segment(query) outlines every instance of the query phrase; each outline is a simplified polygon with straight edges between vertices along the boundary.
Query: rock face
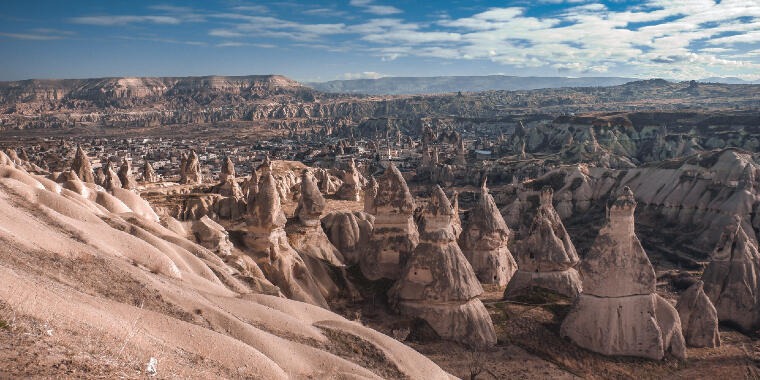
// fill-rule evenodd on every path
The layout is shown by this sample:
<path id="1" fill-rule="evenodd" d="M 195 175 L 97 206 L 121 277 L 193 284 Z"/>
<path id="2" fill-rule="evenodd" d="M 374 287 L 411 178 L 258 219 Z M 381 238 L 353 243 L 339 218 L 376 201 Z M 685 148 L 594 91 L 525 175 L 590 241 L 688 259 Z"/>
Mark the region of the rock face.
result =
<path id="1" fill-rule="evenodd" d="M 71 168 L 83 182 L 95 183 L 94 179 L 94 175 L 89 159 L 83 149 L 78 145 L 75 155 Z"/>
<path id="2" fill-rule="evenodd" d="M 229 157 L 226 157 L 224 162 L 221 168 L 220 175 L 220 182 L 225 182 L 229 178 L 233 179 L 236 177 L 235 168 L 234 164 Z"/>
<path id="3" fill-rule="evenodd" d="M 122 186 L 121 182 L 118 175 L 114 169 L 112 163 L 108 161 L 104 170 L 104 176 L 103 187 L 106 189 L 117 188 L 121 188 Z"/>
<path id="4" fill-rule="evenodd" d="M 709 298 L 705 293 L 703 288 L 704 282 L 698 281 L 686 290 L 680 297 L 676 306 L 682 325 L 682 327 L 686 342 L 689 346 L 698 347 L 715 347 L 720 346 L 720 341 L 718 327 L 718 315 L 716 310 Z"/>
<path id="5" fill-rule="evenodd" d="M 546 187 L 541 192 L 539 206 L 528 233 L 528 237 L 516 245 L 518 270 L 512 278 L 504 294 L 506 297 L 517 294 L 522 290 L 532 287 L 538 287 L 548 289 L 569 297 L 574 298 L 581 292 L 582 286 L 578 273 L 573 267 L 580 261 L 575 248 L 559 216 L 552 206 L 552 197 L 553 191 L 551 187 Z"/>
<path id="6" fill-rule="evenodd" d="M 190 151 L 190 152 L 186 159 L 182 161 L 180 176 L 180 184 L 200 184 L 202 181 L 199 159 L 197 155 L 194 151 Z"/>
<path id="7" fill-rule="evenodd" d="M 149 161 L 146 158 L 143 170 L 143 181 L 148 183 L 152 183 L 160 181 L 159 180 L 158 175 L 156 174 Z"/>
<path id="8" fill-rule="evenodd" d="M 454 213 L 449 201 L 441 188 L 436 186 L 429 203 L 423 212 L 420 235 L 421 242 L 415 249 L 403 269 L 400 278 L 389 291 L 389 300 L 394 308 L 403 314 L 424 319 L 436 332 L 442 338 L 459 342 L 475 348 L 482 349 L 493 346 L 496 342 L 496 335 L 489 314 L 477 296 L 484 292 L 471 266 L 462 253 L 456 242 L 456 237 L 452 223 Z"/>
<path id="9" fill-rule="evenodd" d="M 374 177 L 371 177 L 369 181 L 364 190 L 364 212 L 369 213 L 374 213 L 374 206 L 375 198 L 378 192 L 378 184 Z"/>
<path id="10" fill-rule="evenodd" d="M 191 230 L 197 241 L 203 246 L 216 253 L 218 256 L 225 257 L 230 255 L 233 246 L 229 239 L 229 235 L 225 229 L 220 225 L 212 220 L 208 216 L 205 216 L 193 222 Z"/>
<path id="11" fill-rule="evenodd" d="M 321 221 L 322 227 L 332 244 L 343 254 L 344 262 L 348 265 L 358 264 L 362 255 L 369 249 L 369 243 L 373 228 L 374 220 L 374 216 L 365 212 L 358 211 L 356 212 L 337 212 L 326 215 Z"/>
<path id="12" fill-rule="evenodd" d="M 287 297 L 327 308 L 327 303 L 305 264 L 298 254 L 289 244 L 284 228 L 287 220 L 281 208 L 279 196 L 271 172 L 263 175 L 253 203 L 248 205 L 247 225 L 248 231 L 246 241 L 249 251 L 270 282 L 279 287 Z"/>
<path id="13" fill-rule="evenodd" d="M 371 280 L 376 280 L 381 278 L 398 279 L 402 267 L 411 253 L 420 241 L 416 225 L 413 218 L 415 203 L 404 179 L 399 170 L 392 163 L 378 179 L 378 191 L 371 208 L 375 216 L 375 221 L 368 249 L 360 258 L 360 265 L 363 275 Z"/>
<path id="14" fill-rule="evenodd" d="M 634 232 L 634 211 L 636 204 L 632 191 L 625 186 L 617 198 L 608 208 L 606 225 L 600 231 L 580 268 L 583 279 L 583 291 L 576 300 L 561 327 L 561 335 L 569 338 L 579 346 L 606 355 L 636 356 L 661 360 L 667 351 L 681 360 L 686 357 L 684 338 L 682 334 L 681 322 L 675 307 L 655 293 L 655 272 Z"/>
<path id="15" fill-rule="evenodd" d="M 125 159 L 119 170 L 118 175 L 119 179 L 121 183 L 121 187 L 125 189 L 131 190 L 136 188 L 136 183 L 133 176 L 131 172 L 131 165 L 130 161 Z"/>
<path id="16" fill-rule="evenodd" d="M 464 230 L 459 238 L 460 245 L 465 256 L 472 266 L 479 280 L 483 283 L 503 286 L 508 283 L 517 269 L 517 265 L 507 245 L 511 233 L 497 207 L 484 181 L 482 185 L 480 198 L 475 206 L 470 212 Z"/>
<path id="17" fill-rule="evenodd" d="M 760 326 L 760 302 L 758 298 L 760 294 L 760 255 L 755 237 L 746 233 L 746 229 L 752 230 L 749 226 L 745 227 L 741 219 L 737 217 L 732 225 L 727 227 L 713 253 L 711 259 L 702 276 L 705 292 L 717 310 L 718 320 L 725 322 L 731 322 L 746 331 L 753 331 Z"/>
<path id="18" fill-rule="evenodd" d="M 347 171 L 345 171 L 343 178 L 343 184 L 335 194 L 336 198 L 343 200 L 356 201 L 360 200 L 361 185 L 360 184 L 360 175 L 355 165 L 354 159 L 352 158 L 349 163 L 349 167 Z"/>
<path id="19" fill-rule="evenodd" d="M 300 252 L 307 254 L 315 258 L 327 261 L 332 264 L 338 266 L 344 266 L 344 259 L 340 251 L 332 244 L 323 230 L 320 221 L 326 205 L 325 200 L 318 188 L 317 181 L 308 169 L 302 173 L 301 188 L 301 196 L 295 214 L 298 218 L 298 225 L 293 227 L 296 231 L 288 235 L 293 247 Z"/>

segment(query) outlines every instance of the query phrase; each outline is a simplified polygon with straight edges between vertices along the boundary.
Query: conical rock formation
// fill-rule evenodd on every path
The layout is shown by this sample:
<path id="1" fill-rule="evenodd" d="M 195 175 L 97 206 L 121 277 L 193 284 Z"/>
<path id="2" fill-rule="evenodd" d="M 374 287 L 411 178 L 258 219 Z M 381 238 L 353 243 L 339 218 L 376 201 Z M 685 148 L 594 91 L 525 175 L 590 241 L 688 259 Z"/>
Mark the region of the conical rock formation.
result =
<path id="1" fill-rule="evenodd" d="M 182 161 L 180 176 L 180 184 L 200 184 L 202 181 L 199 159 L 197 155 L 194 151 L 190 151 L 190 152 L 186 159 Z"/>
<path id="2" fill-rule="evenodd" d="M 506 296 L 515 295 L 524 290 L 533 287 L 545 288 L 574 299 L 580 292 L 582 287 L 580 278 L 577 271 L 573 267 L 580 261 L 575 248 L 559 216 L 552 206 L 552 187 L 542 189 L 540 196 L 540 203 L 528 233 L 528 237 L 516 245 L 518 270 L 512 278 L 504 294 Z"/>
<path id="3" fill-rule="evenodd" d="M 108 161 L 104 170 L 104 175 L 105 177 L 103 183 L 103 187 L 108 190 L 115 188 L 121 188 L 122 186 L 121 182 L 118 175 L 114 169 L 111 161 Z"/>
<path id="4" fill-rule="evenodd" d="M 360 265 L 363 275 L 371 280 L 376 280 L 381 278 L 398 279 L 403 264 L 419 242 L 419 236 L 413 217 L 415 202 L 400 171 L 392 163 L 378 179 L 378 191 L 371 209 L 375 212 L 375 222 L 370 241 L 370 245 L 365 254 L 360 257 Z"/>
<path id="5" fill-rule="evenodd" d="M 327 304 L 319 288 L 312 277 L 305 263 L 289 243 L 284 229 L 287 219 L 281 208 L 279 196 L 271 173 L 263 175 L 259 190 L 256 194 L 254 202 L 248 205 L 247 225 L 248 231 L 246 241 L 249 251 L 270 282 L 279 287 L 288 298 L 294 299 L 327 308 Z"/>
<path id="6" fill-rule="evenodd" d="M 459 238 L 460 245 L 464 254 L 472 266 L 479 280 L 483 283 L 503 286 L 508 283 L 517 269 L 517 265 L 507 246 L 511 233 L 487 188 L 485 180 L 482 185 L 480 198 L 475 206 L 470 212 L 467 221 L 468 222 Z"/>
<path id="7" fill-rule="evenodd" d="M 680 318 L 685 339 L 689 346 L 698 347 L 716 347 L 720 345 L 718 326 L 718 315 L 716 310 L 712 303 L 705 293 L 703 288 L 704 284 L 703 281 L 697 281 L 681 295 L 676 306 Z"/>
<path id="8" fill-rule="evenodd" d="M 442 338 L 459 342 L 480 349 L 492 346 L 496 343 L 496 337 L 490 317 L 482 302 L 476 297 L 484 292 L 471 266 L 462 253 L 456 242 L 456 237 L 452 223 L 454 213 L 449 201 L 440 187 L 436 186 L 429 203 L 423 212 L 420 236 L 420 242 L 405 265 L 400 278 L 389 291 L 389 299 L 393 307 L 403 314 L 424 319 L 436 332 Z"/>
<path id="9" fill-rule="evenodd" d="M 359 201 L 360 199 L 361 188 L 360 181 L 360 175 L 355 165 L 354 159 L 352 158 L 349 163 L 349 168 L 345 172 L 343 178 L 343 184 L 335 194 L 337 199 L 353 201 Z"/>
<path id="10" fill-rule="evenodd" d="M 678 312 L 670 303 L 656 294 L 654 270 L 634 232 L 634 211 L 636 204 L 631 190 L 625 187 L 614 202 L 608 208 L 606 225 L 599 233 L 580 268 L 583 276 L 583 291 L 576 300 L 561 326 L 560 333 L 582 347 L 606 355 L 636 356 L 659 360 L 663 358 L 667 350 L 680 360 L 686 357 L 685 344 Z"/>
<path id="11" fill-rule="evenodd" d="M 234 180 L 236 176 L 234 164 L 229 157 L 225 157 L 225 159 L 222 165 L 220 173 L 220 182 L 225 182 L 229 178 Z"/>
<path id="12" fill-rule="evenodd" d="M 89 159 L 84 151 L 81 146 L 77 146 L 77 148 L 74 159 L 72 163 L 71 168 L 83 182 L 95 183 L 94 178 L 94 174 Z"/>
<path id="13" fill-rule="evenodd" d="M 125 189 L 132 190 L 136 188 L 136 184 L 133 176 L 131 172 L 131 165 L 130 161 L 125 159 L 119 170 L 118 175 L 119 179 L 121 183 L 121 187 Z"/>
<path id="14" fill-rule="evenodd" d="M 159 179 L 157 175 L 149 161 L 146 158 L 143 170 L 143 180 L 144 182 L 151 183 L 158 182 Z"/>
<path id="15" fill-rule="evenodd" d="M 715 306 L 719 320 L 723 322 L 731 322 L 746 331 L 753 331 L 760 326 L 760 254 L 755 237 L 747 233 L 740 218 L 736 217 L 733 223 L 727 227 L 713 253 L 711 259 L 702 276 L 705 292 Z"/>
<path id="16" fill-rule="evenodd" d="M 293 233 L 289 233 L 290 240 L 294 248 L 300 252 L 325 261 L 337 266 L 344 266 L 344 260 L 340 251 L 332 244 L 323 230 L 320 222 L 326 205 L 326 201 L 319 190 L 315 178 L 308 169 L 303 171 L 301 183 L 301 196 L 295 214 L 298 218 L 298 223 L 293 226 Z"/>
<path id="17" fill-rule="evenodd" d="M 330 241 L 342 254 L 347 265 L 353 265 L 359 263 L 361 257 L 369 247 L 370 238 L 373 228 L 374 220 L 374 216 L 365 212 L 359 211 L 355 212 L 337 212 L 329 214 L 322 218 L 321 222 L 322 226 Z"/>

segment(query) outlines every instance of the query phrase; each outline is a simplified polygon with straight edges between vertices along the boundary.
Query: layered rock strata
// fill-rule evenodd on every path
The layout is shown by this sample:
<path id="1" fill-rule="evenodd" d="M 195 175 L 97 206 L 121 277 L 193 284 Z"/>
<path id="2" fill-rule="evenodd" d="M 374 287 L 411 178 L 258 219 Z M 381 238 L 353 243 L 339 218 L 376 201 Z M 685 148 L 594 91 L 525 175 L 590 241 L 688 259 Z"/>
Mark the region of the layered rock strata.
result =
<path id="1" fill-rule="evenodd" d="M 466 225 L 458 240 L 465 256 L 472 266 L 479 280 L 483 283 L 504 286 L 508 283 L 517 269 L 517 265 L 508 247 L 508 243 L 511 233 L 493 199 L 484 181 L 481 187 L 481 192 L 479 200 L 468 216 Z"/>
<path id="2" fill-rule="evenodd" d="M 477 349 L 485 349 L 496 344 L 496 336 L 490 316 L 481 301 L 477 298 L 483 291 L 472 267 L 462 253 L 457 243 L 453 224 L 454 212 L 449 201 L 441 188 L 436 186 L 429 203 L 424 209 L 420 229 L 420 242 L 415 249 L 403 269 L 400 278 L 389 291 L 389 299 L 392 306 L 402 314 L 425 320 L 441 338 L 456 341 Z"/>
<path id="3" fill-rule="evenodd" d="M 678 312 L 669 302 L 656 294 L 654 270 L 634 231 L 634 211 L 636 204 L 632 191 L 626 186 L 607 209 L 607 223 L 600 231 L 580 268 L 583 279 L 583 289 L 561 326 L 561 334 L 583 348 L 606 355 L 635 356 L 661 360 L 667 351 L 680 360 L 686 357 L 685 344 Z"/>
<path id="4" fill-rule="evenodd" d="M 515 248 L 518 269 L 509 283 L 504 293 L 505 297 L 516 295 L 527 289 L 534 287 L 544 288 L 569 297 L 574 298 L 581 292 L 582 284 L 578 272 L 573 268 L 580 261 L 575 248 L 559 216 L 552 205 L 552 197 L 553 191 L 551 187 L 546 187 L 541 191 L 538 209 L 529 230 L 527 238 L 519 242 Z"/>

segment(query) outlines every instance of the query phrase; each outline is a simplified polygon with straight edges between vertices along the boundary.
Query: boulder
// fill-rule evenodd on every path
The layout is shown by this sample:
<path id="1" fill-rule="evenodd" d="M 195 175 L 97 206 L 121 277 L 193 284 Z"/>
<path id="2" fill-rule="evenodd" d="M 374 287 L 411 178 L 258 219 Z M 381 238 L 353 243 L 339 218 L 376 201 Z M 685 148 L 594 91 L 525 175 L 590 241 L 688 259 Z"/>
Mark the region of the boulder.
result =
<path id="1" fill-rule="evenodd" d="M 680 318 L 685 339 L 687 344 L 694 347 L 716 347 L 720 346 L 720 342 L 718 326 L 718 316 L 717 311 L 703 289 L 704 283 L 701 281 L 697 281 L 684 292 L 680 297 L 676 307 Z"/>
<path id="2" fill-rule="evenodd" d="M 481 193 L 478 201 L 471 211 L 467 219 L 467 223 L 459 238 L 459 242 L 465 256 L 471 264 L 479 280 L 483 283 L 504 286 L 508 283 L 517 269 L 517 265 L 507 245 L 511 233 L 497 207 L 493 198 L 490 194 L 484 180 L 481 189 Z"/>
<path id="3" fill-rule="evenodd" d="M 233 245 L 230 241 L 228 232 L 220 225 L 212 220 L 208 216 L 204 216 L 198 220 L 197 220 L 192 223 L 191 230 L 195 238 L 198 243 L 214 252 L 221 257 L 230 256 Z"/>

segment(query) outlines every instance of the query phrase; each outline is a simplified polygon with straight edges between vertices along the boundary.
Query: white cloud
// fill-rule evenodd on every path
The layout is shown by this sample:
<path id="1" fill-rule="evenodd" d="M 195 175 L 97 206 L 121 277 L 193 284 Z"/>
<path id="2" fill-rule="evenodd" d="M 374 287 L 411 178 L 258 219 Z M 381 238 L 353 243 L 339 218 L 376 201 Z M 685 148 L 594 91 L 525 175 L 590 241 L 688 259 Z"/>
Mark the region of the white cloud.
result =
<path id="1" fill-rule="evenodd" d="M 176 24 L 180 24 L 180 19 L 170 16 L 137 16 L 123 15 L 121 16 L 107 15 L 101 16 L 93 16 L 75 17 L 69 20 L 75 23 L 104 26 L 123 25 L 134 23 Z"/>
<path id="2" fill-rule="evenodd" d="M 352 0 L 348 3 L 353 6 L 363 8 L 364 12 L 382 16 L 403 13 L 400 9 L 392 6 L 384 5 L 380 5 L 374 4 L 374 0 Z"/>

